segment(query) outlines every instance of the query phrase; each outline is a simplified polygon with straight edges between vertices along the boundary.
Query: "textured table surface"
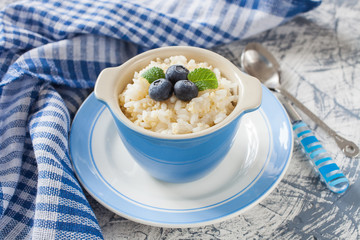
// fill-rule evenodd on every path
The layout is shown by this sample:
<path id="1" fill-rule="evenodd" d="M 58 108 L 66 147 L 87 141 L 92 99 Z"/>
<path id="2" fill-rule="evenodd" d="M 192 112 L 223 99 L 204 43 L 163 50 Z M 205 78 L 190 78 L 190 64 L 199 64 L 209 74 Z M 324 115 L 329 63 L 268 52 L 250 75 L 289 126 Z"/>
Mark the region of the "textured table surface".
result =
<path id="1" fill-rule="evenodd" d="M 270 195 L 253 208 L 239 216 L 217 224 L 196 228 L 177 229 L 153 227 L 130 221 L 111 212 L 87 195 L 100 224 L 105 239 L 351 239 L 360 239 L 360 172 L 359 157 L 352 159 L 345 157 L 332 139 L 308 118 L 302 114 L 303 119 L 314 129 L 316 135 L 333 157 L 350 181 L 350 189 L 343 195 L 336 195 L 327 190 L 319 181 L 298 145 L 295 145 L 290 165 L 283 179 Z M 253 41 L 260 42 L 270 50 L 280 62 L 282 69 L 283 86 L 322 119 L 340 135 L 360 145 L 360 2 L 356 0 L 340 1 L 339 0 L 325 1 L 315 10 L 297 17 L 281 26 L 248 39 L 217 47 L 213 50 L 223 55 L 240 67 L 240 54 L 247 42 Z M 0 7 L 15 1 L 13 0 L 0 1 Z"/>
<path id="2" fill-rule="evenodd" d="M 273 192 L 255 207 L 243 214 L 221 223 L 198 228 L 176 229 L 167 229 L 147 226 L 130 221 L 118 216 L 107 210 L 99 204 L 91 200 L 92 205 L 100 223 L 105 238 L 110 239 L 267 239 L 360 239 L 360 171 L 359 158 L 354 159 L 346 158 L 331 138 L 303 114 L 304 119 L 315 131 L 316 136 L 322 141 L 351 182 L 351 186 L 347 193 L 341 196 L 336 195 L 327 190 L 318 180 L 297 144 L 295 146 L 291 163 L 284 178 Z M 316 10 L 300 16 L 281 26 L 251 38 L 212 49 L 225 56 L 240 67 L 240 54 L 247 42 L 252 41 L 260 42 L 272 52 L 281 64 L 284 87 L 321 118 L 339 134 L 359 145 L 360 141 L 360 39 L 360 3 L 356 1 L 332 1 L 325 1 Z"/>

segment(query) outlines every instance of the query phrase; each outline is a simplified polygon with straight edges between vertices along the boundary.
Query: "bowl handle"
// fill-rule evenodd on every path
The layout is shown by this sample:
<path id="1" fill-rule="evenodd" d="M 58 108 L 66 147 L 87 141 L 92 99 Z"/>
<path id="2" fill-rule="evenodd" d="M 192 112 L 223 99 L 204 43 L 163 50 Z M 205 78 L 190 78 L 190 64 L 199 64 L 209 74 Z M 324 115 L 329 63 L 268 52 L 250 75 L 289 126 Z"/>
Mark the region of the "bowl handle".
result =
<path id="1" fill-rule="evenodd" d="M 244 86 L 243 97 L 243 98 L 246 102 L 247 103 L 243 110 L 246 112 L 249 112 L 257 109 L 260 107 L 262 99 L 262 87 L 260 82 L 257 78 L 247 75 L 243 76 L 242 77 Z"/>
<path id="2" fill-rule="evenodd" d="M 96 98 L 104 103 L 109 106 L 113 104 L 113 99 L 117 99 L 117 97 L 112 95 L 116 94 L 115 93 L 114 89 L 116 84 L 116 67 L 109 67 L 101 71 L 96 81 L 94 89 L 94 93 Z"/>

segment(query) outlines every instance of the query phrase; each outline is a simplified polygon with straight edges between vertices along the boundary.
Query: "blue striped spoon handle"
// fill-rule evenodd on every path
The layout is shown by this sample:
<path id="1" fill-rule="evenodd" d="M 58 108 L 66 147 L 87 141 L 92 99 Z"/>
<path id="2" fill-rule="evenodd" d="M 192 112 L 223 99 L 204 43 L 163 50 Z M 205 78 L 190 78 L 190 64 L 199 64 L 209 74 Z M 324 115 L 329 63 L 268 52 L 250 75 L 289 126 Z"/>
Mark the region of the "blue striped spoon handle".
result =
<path id="1" fill-rule="evenodd" d="M 349 186 L 349 181 L 327 151 L 324 148 L 319 140 L 315 136 L 309 127 L 302 120 L 293 107 L 290 104 L 286 103 L 284 105 L 289 114 L 292 121 L 293 129 L 295 137 L 303 149 L 317 173 L 319 174 L 322 181 L 329 189 L 335 193 L 342 193 L 346 191 Z"/>

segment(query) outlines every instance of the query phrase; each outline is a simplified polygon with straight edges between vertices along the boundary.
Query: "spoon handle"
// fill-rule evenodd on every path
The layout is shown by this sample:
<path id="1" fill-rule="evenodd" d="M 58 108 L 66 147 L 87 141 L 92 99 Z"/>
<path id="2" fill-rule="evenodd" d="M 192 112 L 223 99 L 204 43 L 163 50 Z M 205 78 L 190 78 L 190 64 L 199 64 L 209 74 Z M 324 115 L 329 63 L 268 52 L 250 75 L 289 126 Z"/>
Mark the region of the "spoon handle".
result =
<path id="1" fill-rule="evenodd" d="M 302 147 L 307 156 L 316 172 L 320 175 L 321 182 L 322 180 L 328 188 L 335 193 L 343 193 L 348 189 L 349 185 L 349 181 L 327 151 L 323 147 L 320 142 L 315 136 L 308 126 L 305 124 L 295 110 L 289 103 L 285 102 L 283 104 L 288 113 L 292 123 L 295 137 L 298 142 Z"/>
<path id="2" fill-rule="evenodd" d="M 333 137 L 339 147 L 344 153 L 347 157 L 356 157 L 359 153 L 359 147 L 354 143 L 340 136 L 326 124 L 314 114 L 304 105 L 286 90 L 282 88 L 280 89 L 278 88 L 274 89 L 282 94 L 292 102 L 303 112 L 309 116 L 315 123 L 321 127 L 332 137 Z"/>

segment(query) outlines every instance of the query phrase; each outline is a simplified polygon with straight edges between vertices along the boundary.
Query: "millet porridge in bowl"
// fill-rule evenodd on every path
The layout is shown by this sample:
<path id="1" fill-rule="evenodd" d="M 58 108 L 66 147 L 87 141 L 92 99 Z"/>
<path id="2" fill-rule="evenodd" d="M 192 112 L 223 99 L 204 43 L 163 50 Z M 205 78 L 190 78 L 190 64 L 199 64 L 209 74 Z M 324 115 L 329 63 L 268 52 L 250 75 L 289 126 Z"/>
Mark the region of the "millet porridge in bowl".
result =
<path id="1" fill-rule="evenodd" d="M 261 107 L 262 89 L 260 81 L 244 73 L 227 59 L 217 53 L 201 48 L 186 46 L 172 46 L 153 49 L 142 53 L 130 59 L 119 66 L 107 68 L 100 73 L 96 82 L 94 91 L 97 99 L 105 104 L 111 115 L 121 141 L 134 160 L 153 177 L 162 181 L 174 183 L 182 183 L 194 181 L 210 173 L 223 160 L 230 149 L 238 132 L 242 116 Z"/>
<path id="2" fill-rule="evenodd" d="M 163 134 L 181 134 L 194 133 L 211 127 L 223 121 L 233 110 L 236 105 L 238 97 L 238 86 L 237 82 L 232 82 L 223 77 L 219 69 L 212 66 L 205 62 L 199 62 L 181 55 L 177 55 L 162 59 L 157 58 L 150 62 L 148 66 L 139 71 L 134 73 L 133 82 L 127 85 L 125 89 L 119 94 L 119 104 L 123 113 L 129 119 L 135 124 L 145 129 Z M 180 79 L 185 80 L 187 72 L 189 72 L 189 77 L 200 70 L 202 74 L 197 74 L 201 78 L 211 78 L 211 81 L 198 83 L 195 95 L 190 99 L 180 100 L 181 96 L 177 92 L 176 84 L 181 85 L 176 82 L 172 81 L 172 85 L 168 82 L 169 88 L 174 88 L 169 90 L 168 99 L 162 100 L 154 100 L 149 93 L 149 88 L 151 88 L 151 81 L 147 79 L 150 71 L 154 69 L 160 71 L 160 75 L 167 81 L 169 71 L 166 71 L 172 66 L 181 67 L 183 71 L 187 71 Z M 159 75 L 155 74 L 155 76 L 149 76 L 155 78 Z"/>

